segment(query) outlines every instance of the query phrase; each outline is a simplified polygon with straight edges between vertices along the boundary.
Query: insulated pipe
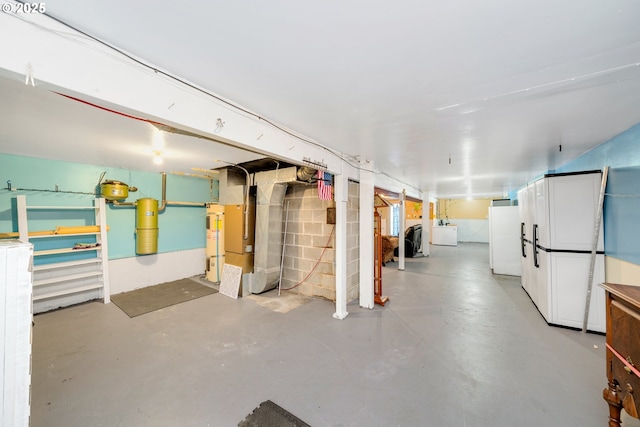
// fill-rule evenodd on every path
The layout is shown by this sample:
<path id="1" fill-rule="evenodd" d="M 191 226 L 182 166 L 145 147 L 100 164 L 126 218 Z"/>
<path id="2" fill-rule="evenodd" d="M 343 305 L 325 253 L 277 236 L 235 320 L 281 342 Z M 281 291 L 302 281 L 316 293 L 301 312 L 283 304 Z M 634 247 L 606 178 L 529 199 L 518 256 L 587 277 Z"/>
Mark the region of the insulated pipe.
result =
<path id="1" fill-rule="evenodd" d="M 247 240 L 249 235 L 249 220 L 248 216 L 249 212 L 249 198 L 250 178 L 250 174 L 247 169 L 235 163 L 229 162 L 222 160 L 216 160 L 216 161 L 234 166 L 239 168 L 245 172 L 246 176 L 245 198 L 244 209 L 244 235 L 242 239 Z"/>
<path id="2" fill-rule="evenodd" d="M 287 183 L 280 183 L 266 182 L 258 180 L 257 185 L 256 210 L 256 230 L 254 252 L 253 280 L 250 287 L 250 291 L 255 294 L 275 288 L 279 281 L 282 258 L 283 243 L 282 238 L 283 210 L 283 202 L 287 187 Z"/>
<path id="3" fill-rule="evenodd" d="M 307 166 L 302 166 L 297 169 L 297 178 L 303 181 L 309 181 L 314 177 L 316 176 L 317 172 L 317 170 Z"/>
<path id="4" fill-rule="evenodd" d="M 109 202 L 111 203 L 115 206 L 130 206 L 135 207 L 137 204 L 137 202 L 118 202 L 117 200 L 113 200 Z"/>
<path id="5" fill-rule="evenodd" d="M 169 205 L 174 206 L 192 206 L 205 207 L 207 203 L 197 202 L 183 202 L 169 201 L 165 201 L 166 205 L 169 206 Z"/>
<path id="6" fill-rule="evenodd" d="M 158 211 L 163 211 L 165 208 L 167 203 L 166 198 L 166 172 L 161 172 L 162 178 L 162 199 L 161 203 L 158 207 Z"/>
<path id="7" fill-rule="evenodd" d="M 163 211 L 167 205 L 186 206 L 206 206 L 206 203 L 200 202 L 189 202 L 167 201 L 166 198 L 166 172 L 162 172 L 162 190 L 161 188 L 162 195 L 162 199 L 158 207 L 158 211 Z M 138 202 L 119 202 L 115 200 L 108 201 L 116 206 L 129 206 L 136 207 Z"/>
<path id="8" fill-rule="evenodd" d="M 246 176 L 245 196 L 244 211 L 244 234 L 243 239 L 247 241 L 249 234 L 249 217 L 248 219 L 249 211 L 249 201 L 250 177 L 248 170 L 243 167 L 236 164 L 232 164 L 241 169 L 245 172 Z"/>
<path id="9" fill-rule="evenodd" d="M 152 254 L 157 253 L 158 241 L 158 215 L 165 209 L 168 204 L 174 205 L 195 206 L 205 206 L 205 203 L 189 202 L 168 202 L 166 199 L 166 173 L 162 171 L 162 200 L 159 205 L 156 199 L 148 198 L 139 199 L 135 202 L 121 203 L 116 200 L 111 201 L 116 206 L 136 207 L 136 253 L 142 255 Z"/>
<path id="10" fill-rule="evenodd" d="M 244 168 L 242 168 L 245 172 L 247 176 L 246 181 L 245 195 L 244 216 L 244 237 L 243 235 L 244 240 L 247 240 L 249 235 L 249 217 L 248 219 L 249 211 L 249 203 L 250 175 L 248 171 Z"/>
<path id="11" fill-rule="evenodd" d="M 162 178 L 162 199 L 160 204 L 158 207 L 158 211 L 163 211 L 167 205 L 182 206 L 202 206 L 202 207 L 206 206 L 206 203 L 198 202 L 189 202 L 167 201 L 166 198 L 166 190 L 167 186 L 166 182 L 167 176 L 166 172 L 161 172 Z"/>

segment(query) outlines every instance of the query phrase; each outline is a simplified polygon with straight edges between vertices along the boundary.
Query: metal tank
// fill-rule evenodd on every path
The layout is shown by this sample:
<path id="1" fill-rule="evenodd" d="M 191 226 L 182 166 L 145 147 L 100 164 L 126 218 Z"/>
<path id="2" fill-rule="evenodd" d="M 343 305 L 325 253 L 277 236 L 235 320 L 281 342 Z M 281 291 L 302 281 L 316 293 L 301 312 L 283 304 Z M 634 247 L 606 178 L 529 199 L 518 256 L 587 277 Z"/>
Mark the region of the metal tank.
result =
<path id="1" fill-rule="evenodd" d="M 142 255 L 158 253 L 158 200 L 151 198 L 143 198 L 137 200 L 136 205 L 136 253 Z"/>

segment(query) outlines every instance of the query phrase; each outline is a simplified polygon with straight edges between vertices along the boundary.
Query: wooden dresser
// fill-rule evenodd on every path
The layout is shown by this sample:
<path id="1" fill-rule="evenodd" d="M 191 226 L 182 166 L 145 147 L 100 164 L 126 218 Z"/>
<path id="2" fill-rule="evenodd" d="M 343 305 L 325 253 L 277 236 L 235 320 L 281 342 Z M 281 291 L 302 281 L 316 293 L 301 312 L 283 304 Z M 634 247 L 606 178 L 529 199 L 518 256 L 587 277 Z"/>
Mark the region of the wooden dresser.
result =
<path id="1" fill-rule="evenodd" d="M 640 287 L 606 283 L 602 285 L 606 292 L 607 321 L 606 342 L 607 349 L 606 356 L 608 387 L 604 389 L 603 396 L 609 405 L 609 427 L 617 427 L 621 426 L 620 417 L 622 407 L 631 416 L 638 418 L 640 411 Z"/>

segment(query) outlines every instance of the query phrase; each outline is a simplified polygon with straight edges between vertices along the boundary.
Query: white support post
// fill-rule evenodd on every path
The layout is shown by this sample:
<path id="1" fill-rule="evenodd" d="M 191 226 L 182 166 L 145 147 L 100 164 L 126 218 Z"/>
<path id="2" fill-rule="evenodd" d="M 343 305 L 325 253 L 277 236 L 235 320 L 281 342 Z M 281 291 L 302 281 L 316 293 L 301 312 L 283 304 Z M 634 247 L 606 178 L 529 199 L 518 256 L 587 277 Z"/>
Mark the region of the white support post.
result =
<path id="1" fill-rule="evenodd" d="M 405 230 L 406 226 L 405 222 L 406 216 L 406 211 L 405 207 L 406 203 L 406 190 L 403 189 L 402 193 L 400 194 L 399 219 L 398 253 L 399 255 L 399 266 L 397 270 L 404 271 L 405 267 Z"/>
<path id="2" fill-rule="evenodd" d="M 108 226 L 106 216 L 106 202 L 104 198 L 96 198 L 94 203 L 96 208 L 96 225 L 100 226 L 100 233 L 98 236 L 98 241 L 101 245 L 101 249 L 98 255 L 101 259 L 101 263 L 102 275 L 101 279 L 103 285 L 101 291 L 104 304 L 110 303 L 110 291 L 109 268 L 108 248 L 107 227 Z"/>
<path id="3" fill-rule="evenodd" d="M 359 198 L 359 274 L 360 278 L 359 285 L 359 305 L 364 308 L 374 309 L 374 198 L 374 173 L 368 170 L 361 170 L 360 175 Z M 368 164 L 369 169 L 373 168 L 373 164 Z"/>
<path id="4" fill-rule="evenodd" d="M 19 235 L 19 240 L 22 242 L 27 243 L 29 242 L 28 233 L 27 207 L 26 202 L 26 196 L 22 195 L 18 195 L 17 198 L 18 225 Z"/>
<path id="5" fill-rule="evenodd" d="M 430 200 L 429 193 L 422 193 L 422 233 L 421 242 L 422 252 L 423 256 L 430 256 L 430 248 L 429 244 L 430 236 Z"/>
<path id="6" fill-rule="evenodd" d="M 332 317 L 341 320 L 347 317 L 348 313 L 346 307 L 347 301 L 347 212 L 348 190 L 348 176 L 344 174 L 339 174 L 334 177 L 335 185 L 336 221 L 335 236 L 335 252 L 336 274 L 336 311 Z"/>

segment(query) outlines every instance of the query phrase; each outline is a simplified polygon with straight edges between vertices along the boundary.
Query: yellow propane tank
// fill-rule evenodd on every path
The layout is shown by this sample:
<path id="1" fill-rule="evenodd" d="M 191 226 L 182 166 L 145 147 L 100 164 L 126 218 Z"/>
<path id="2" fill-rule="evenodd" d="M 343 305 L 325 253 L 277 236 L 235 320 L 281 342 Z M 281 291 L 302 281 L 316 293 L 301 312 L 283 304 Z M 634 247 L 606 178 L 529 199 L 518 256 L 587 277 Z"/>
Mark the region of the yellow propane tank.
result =
<path id="1" fill-rule="evenodd" d="M 136 206 L 136 253 L 142 255 L 158 253 L 158 200 L 150 198 L 137 199 Z"/>

